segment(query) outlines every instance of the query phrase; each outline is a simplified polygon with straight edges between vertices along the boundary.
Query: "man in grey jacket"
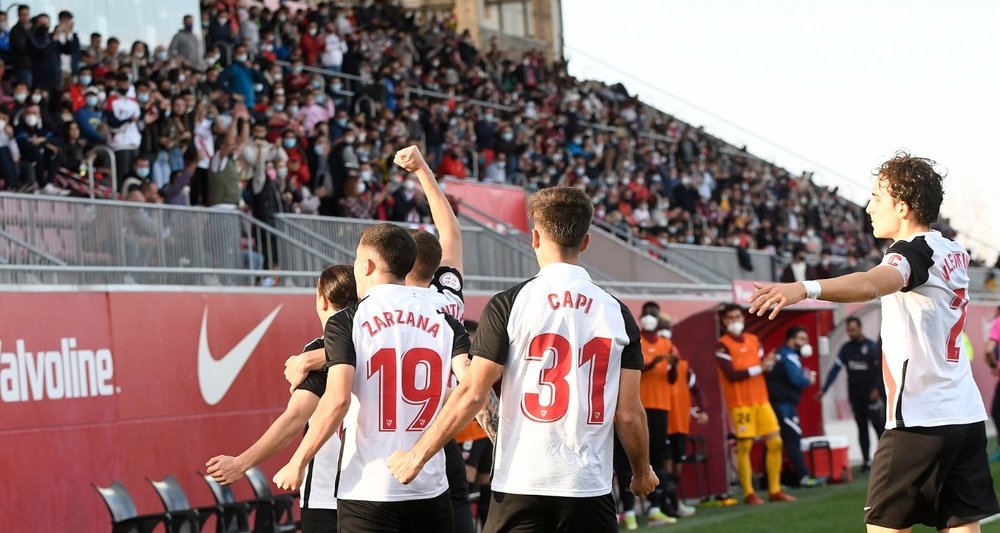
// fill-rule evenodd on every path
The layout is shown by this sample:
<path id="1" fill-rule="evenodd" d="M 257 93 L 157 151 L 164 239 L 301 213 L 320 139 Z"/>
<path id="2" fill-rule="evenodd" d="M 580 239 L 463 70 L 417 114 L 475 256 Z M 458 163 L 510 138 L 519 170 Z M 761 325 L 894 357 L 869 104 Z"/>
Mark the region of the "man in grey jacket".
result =
<path id="1" fill-rule="evenodd" d="M 194 21 L 192 15 L 185 15 L 183 19 L 183 28 L 174 35 L 169 46 L 168 50 L 171 55 L 185 60 L 192 68 L 199 69 L 203 69 L 202 59 L 203 55 L 203 51 L 200 39 L 193 31 L 194 27 Z"/>

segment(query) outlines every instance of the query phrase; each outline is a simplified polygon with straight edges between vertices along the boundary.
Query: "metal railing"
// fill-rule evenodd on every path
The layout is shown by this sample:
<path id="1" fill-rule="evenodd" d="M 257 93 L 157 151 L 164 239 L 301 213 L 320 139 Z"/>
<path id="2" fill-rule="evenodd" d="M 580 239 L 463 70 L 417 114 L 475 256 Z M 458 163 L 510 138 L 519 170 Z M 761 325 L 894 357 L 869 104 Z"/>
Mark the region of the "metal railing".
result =
<path id="1" fill-rule="evenodd" d="M 746 250 L 754 270 L 748 271 L 743 269 L 739 262 L 737 249 L 732 247 L 726 247 L 680 244 L 669 244 L 663 251 L 675 259 L 679 256 L 683 257 L 728 279 L 745 279 L 776 280 L 777 271 L 775 267 L 777 260 L 776 255 L 756 250 Z"/>
<path id="2" fill-rule="evenodd" d="M 0 230 L 0 264 L 15 264 L 38 265 L 44 264 L 61 266 L 65 266 L 66 263 L 51 255 L 35 247 L 23 240 L 5 231 Z"/>
<path id="3" fill-rule="evenodd" d="M 186 268 L 172 267 L 141 267 L 57 265 L 0 265 L 0 285 L 16 285 L 20 286 L 43 285 L 167 285 L 217 287 L 245 287 L 268 286 L 309 289 L 315 287 L 318 271 L 306 271 Z"/>
<path id="4" fill-rule="evenodd" d="M 472 276 L 523 278 L 536 274 L 538 269 L 534 254 L 523 246 L 474 222 L 467 222 L 462 225 L 463 259 L 465 272 Z M 359 219 L 286 214 L 277 216 L 277 227 L 291 236 L 310 243 L 320 250 L 332 256 L 336 254 L 338 261 L 346 263 L 353 262 L 355 249 L 364 230 L 380 221 Z M 399 224 L 408 227 L 427 227 L 420 224 Z"/>
<path id="5" fill-rule="evenodd" d="M 335 262 L 335 258 L 298 241 L 285 233 L 238 211 L 193 207 L 185 207 L 0 193 L 0 230 L 38 251 L 70 265 L 163 268 L 250 269 L 279 269 L 317 272 L 329 264 Z"/>

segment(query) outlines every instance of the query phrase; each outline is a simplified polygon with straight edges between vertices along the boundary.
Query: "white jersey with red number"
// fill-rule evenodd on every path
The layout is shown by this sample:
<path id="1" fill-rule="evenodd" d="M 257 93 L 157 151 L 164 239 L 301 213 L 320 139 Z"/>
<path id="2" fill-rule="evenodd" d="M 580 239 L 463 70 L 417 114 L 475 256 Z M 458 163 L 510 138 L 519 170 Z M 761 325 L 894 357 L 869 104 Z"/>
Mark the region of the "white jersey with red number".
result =
<path id="1" fill-rule="evenodd" d="M 451 369 L 451 357 L 469 352 L 469 337 L 458 320 L 441 312 L 415 288 L 396 285 L 379 285 L 370 289 L 366 298 L 331 318 L 327 323 L 324 341 L 328 365 L 349 364 L 355 367 L 353 390 L 359 405 L 356 423 L 346 426 L 337 498 L 341 500 L 400 501 L 433 498 L 447 490 L 444 455 L 441 451 L 431 459 L 412 483 L 403 486 L 391 475 L 384 461 L 394 452 L 412 448 L 440 410 Z"/>
<path id="2" fill-rule="evenodd" d="M 622 368 L 641 370 L 644 365 L 637 326 L 626 306 L 595 284 L 582 267 L 557 262 L 544 267 L 537 276 L 495 296 L 483 311 L 472 354 L 504 365 L 492 488 L 496 492 L 532 495 L 575 497 L 601 496 L 611 492 L 614 419 Z"/>
<path id="3" fill-rule="evenodd" d="M 884 358 L 883 371 L 887 395 L 887 428 L 923 426 L 928 427 L 979 422 L 987 419 L 983 401 L 972 375 L 971 368 L 961 336 L 966 320 L 969 278 L 968 272 L 969 256 L 963 247 L 934 230 L 893 243 L 881 263 L 897 269 L 905 279 L 902 291 L 881 298 L 882 322 L 881 329 Z"/>

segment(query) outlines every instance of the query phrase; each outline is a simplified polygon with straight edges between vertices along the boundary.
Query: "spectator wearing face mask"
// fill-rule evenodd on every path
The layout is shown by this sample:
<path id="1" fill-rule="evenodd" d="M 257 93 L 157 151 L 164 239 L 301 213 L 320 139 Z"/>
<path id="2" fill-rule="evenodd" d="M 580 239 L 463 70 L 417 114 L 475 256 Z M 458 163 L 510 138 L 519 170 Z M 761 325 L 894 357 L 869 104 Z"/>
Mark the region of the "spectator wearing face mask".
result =
<path id="1" fill-rule="evenodd" d="M 51 93 L 59 92 L 62 74 L 61 63 L 61 54 L 71 52 L 69 46 L 55 39 L 49 33 L 49 17 L 43 14 L 35 17 L 32 29 L 28 36 L 28 49 L 31 60 L 33 87 L 39 89 L 43 89 Z M 60 28 L 56 35 L 61 38 L 64 36 L 65 30 Z"/>
<path id="2" fill-rule="evenodd" d="M 816 372 L 806 371 L 801 361 L 803 357 L 811 357 L 813 353 L 807 330 L 800 326 L 793 326 L 786 331 L 786 344 L 778 350 L 773 369 L 766 376 L 768 394 L 772 407 L 779 420 L 781 436 L 785 450 L 793 468 L 790 478 L 793 485 L 808 487 L 817 486 L 823 482 L 812 477 L 807 469 L 801 449 L 802 430 L 798 412 L 798 405 L 801 399 L 802 392 L 816 382 Z"/>
<path id="3" fill-rule="evenodd" d="M 424 217 L 429 216 L 430 212 L 425 198 L 417 185 L 416 179 L 412 177 L 407 177 L 402 184 L 393 194 L 393 209 L 392 220 L 400 222 L 420 223 L 423 222 Z"/>
<path id="4" fill-rule="evenodd" d="M 252 138 L 243 149 L 241 155 L 245 169 L 250 178 L 249 188 L 251 197 L 261 204 L 269 202 L 273 199 L 276 190 L 268 177 L 268 165 L 276 173 L 275 167 L 285 168 L 288 157 L 283 149 L 267 140 L 267 127 L 261 123 L 256 123 L 252 129 Z"/>
<path id="5" fill-rule="evenodd" d="M 323 37 L 324 43 L 321 58 L 321 62 L 324 68 L 337 72 L 341 71 L 344 55 L 347 51 L 347 45 L 336 32 L 335 23 L 329 20 L 326 25 L 326 32 Z"/>
<path id="6" fill-rule="evenodd" d="M 194 18 L 190 15 L 184 15 L 184 20 L 180 29 L 170 41 L 170 45 L 167 49 L 171 56 L 178 58 L 186 64 L 197 69 L 202 69 L 201 54 L 201 41 L 194 32 Z"/>
<path id="7" fill-rule="evenodd" d="M 75 112 L 75 119 L 80 128 L 82 136 L 89 142 L 95 144 L 102 144 L 106 143 L 106 124 L 103 111 L 101 109 L 99 99 L 99 90 L 94 87 L 89 87 L 84 94 L 84 105 Z"/>
<path id="8" fill-rule="evenodd" d="M 130 169 L 133 161 L 138 155 L 142 138 L 139 124 L 142 117 L 142 111 L 137 101 L 128 95 L 131 89 L 128 74 L 118 73 L 117 84 L 109 97 L 105 107 L 105 118 L 109 128 L 108 145 L 115 153 L 117 176 L 124 176 Z"/>
<path id="9" fill-rule="evenodd" d="M 781 280 L 784 284 L 798 281 L 803 281 L 817 278 L 817 274 L 815 268 L 807 263 L 806 258 L 806 252 L 804 248 L 800 246 L 795 249 L 793 260 L 790 264 L 786 266 L 782 274 Z"/>
<path id="10" fill-rule="evenodd" d="M 151 173 L 151 163 L 148 157 L 144 155 L 140 155 L 135 160 L 129 173 L 120 180 L 120 191 L 122 196 L 126 196 L 129 191 L 133 188 L 137 188 L 144 182 L 150 179 Z"/>
<path id="11" fill-rule="evenodd" d="M 29 86 L 33 83 L 33 72 L 29 46 L 29 39 L 32 29 L 32 23 L 30 15 L 30 7 L 24 3 L 17 7 L 17 22 L 10 31 L 10 42 L 11 52 L 14 62 L 13 66 L 15 77 Z"/>
<path id="12" fill-rule="evenodd" d="M 15 136 L 21 156 L 19 170 L 20 187 L 39 188 L 47 194 L 64 195 L 69 193 L 58 188 L 51 183 L 58 169 L 60 162 L 60 148 L 58 139 L 54 133 L 45 129 L 42 122 L 38 104 L 32 103 L 26 106 L 22 115 L 20 124 L 15 130 Z"/>
<path id="13" fill-rule="evenodd" d="M 301 37 L 300 48 L 306 63 L 310 65 L 315 65 L 319 64 L 319 55 L 324 51 L 325 45 L 325 37 L 319 33 L 319 28 L 317 22 L 313 21 L 308 23 L 306 31 Z"/>
<path id="14" fill-rule="evenodd" d="M 20 153 L 18 145 L 14 137 L 14 129 L 10 121 L 10 116 L 0 110 L 0 190 L 10 189 L 11 190 L 16 190 L 20 187 L 20 183 L 18 171 L 18 164 L 20 160 Z"/>
<path id="15" fill-rule="evenodd" d="M 328 122 L 334 114 L 334 110 L 326 95 L 320 90 L 312 90 L 306 95 L 304 104 L 299 111 L 294 117 L 302 126 L 307 136 L 314 136 L 317 124 Z"/>
<path id="16" fill-rule="evenodd" d="M 456 150 L 452 149 L 446 151 L 436 171 L 437 175 L 456 177 L 454 178 L 464 179 L 468 176 L 464 163 Z"/>
<path id="17" fill-rule="evenodd" d="M 247 47 L 242 45 L 235 48 L 232 64 L 225 69 L 219 76 L 217 84 L 230 94 L 238 94 L 242 96 L 248 108 L 253 108 L 256 103 L 256 93 L 263 90 L 265 81 L 259 70 L 251 63 Z"/>
<path id="18" fill-rule="evenodd" d="M 229 14 L 225 11 L 220 11 L 216 17 L 212 19 L 209 24 L 208 33 L 206 40 L 206 46 L 211 47 L 218 43 L 222 43 L 231 46 L 236 45 L 239 37 L 238 32 L 235 31 L 229 19 Z"/>

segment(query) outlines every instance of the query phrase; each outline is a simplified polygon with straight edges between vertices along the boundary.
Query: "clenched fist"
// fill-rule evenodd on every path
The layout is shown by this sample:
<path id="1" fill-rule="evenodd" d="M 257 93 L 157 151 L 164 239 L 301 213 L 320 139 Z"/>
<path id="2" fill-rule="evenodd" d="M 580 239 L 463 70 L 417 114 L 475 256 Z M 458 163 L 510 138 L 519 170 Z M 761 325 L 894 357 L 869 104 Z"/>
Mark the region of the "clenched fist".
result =
<path id="1" fill-rule="evenodd" d="M 415 172 L 427 166 L 420 151 L 414 144 L 398 151 L 395 155 L 394 163 L 409 172 Z"/>

